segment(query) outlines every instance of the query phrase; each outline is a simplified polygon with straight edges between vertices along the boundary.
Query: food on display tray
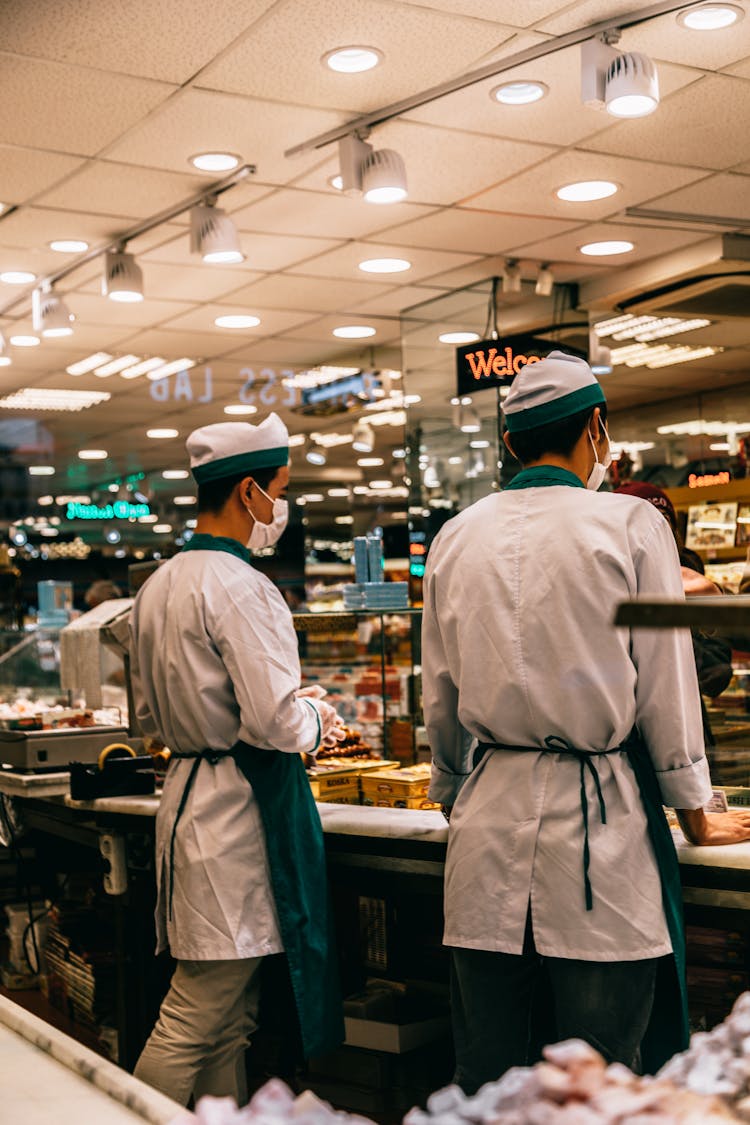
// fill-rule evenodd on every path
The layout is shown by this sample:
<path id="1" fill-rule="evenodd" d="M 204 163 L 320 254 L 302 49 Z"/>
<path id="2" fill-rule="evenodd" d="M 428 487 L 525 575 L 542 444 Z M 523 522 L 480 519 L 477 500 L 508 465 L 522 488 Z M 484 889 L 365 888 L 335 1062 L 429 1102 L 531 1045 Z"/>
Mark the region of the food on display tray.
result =
<path id="1" fill-rule="evenodd" d="M 48 731 L 121 725 L 121 714 L 117 708 L 109 708 L 98 710 L 64 707 L 60 705 L 54 707 L 23 698 L 11 704 L 0 702 L 0 728 L 5 730 Z"/>

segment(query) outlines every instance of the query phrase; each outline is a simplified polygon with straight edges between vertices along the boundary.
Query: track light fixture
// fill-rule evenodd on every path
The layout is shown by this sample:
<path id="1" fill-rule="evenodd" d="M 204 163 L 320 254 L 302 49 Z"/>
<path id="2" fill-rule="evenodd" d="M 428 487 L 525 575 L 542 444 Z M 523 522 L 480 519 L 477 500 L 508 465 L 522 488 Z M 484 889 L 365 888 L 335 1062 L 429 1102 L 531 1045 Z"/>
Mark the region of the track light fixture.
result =
<path id="1" fill-rule="evenodd" d="M 0 331 L 0 366 L 9 366 L 12 362 L 10 357 L 8 354 L 8 347 L 7 342 L 3 334 Z"/>
<path id="2" fill-rule="evenodd" d="M 629 118 L 646 116 L 654 111 L 659 103 L 659 88 L 657 71 L 654 62 L 647 56 L 637 52 L 618 53 L 613 44 L 619 41 L 619 32 L 615 31 L 583 42 L 581 49 L 581 97 L 585 105 L 597 108 L 606 108 L 607 112 L 616 117 Z"/>
<path id="3" fill-rule="evenodd" d="M 610 348 L 602 343 L 594 325 L 589 328 L 589 348 L 588 361 L 593 373 L 598 376 L 611 374 L 613 369 Z"/>
<path id="4" fill-rule="evenodd" d="M 348 195 L 363 195 L 366 202 L 383 204 L 399 202 L 407 197 L 407 184 L 406 171 L 403 159 L 394 149 L 376 149 L 354 133 L 339 140 L 339 154 L 342 189 Z"/>
<path id="5" fill-rule="evenodd" d="M 72 334 L 73 330 L 72 323 L 74 319 L 65 301 L 54 294 L 50 286 L 35 289 L 32 295 L 32 317 L 34 330 L 41 333 L 43 337 L 50 338 L 67 336 Z"/>
<path id="6" fill-rule="evenodd" d="M 508 259 L 505 264 L 502 279 L 502 294 L 520 293 L 522 281 L 520 267 L 516 259 Z"/>
<path id="7" fill-rule="evenodd" d="M 316 466 L 324 466 L 327 461 L 327 455 L 323 446 L 317 441 L 311 440 L 311 444 L 306 453 L 306 461 L 310 464 Z"/>
<path id="8" fill-rule="evenodd" d="M 135 303 L 143 300 L 143 277 L 142 272 L 133 255 L 125 252 L 124 244 L 117 250 L 105 253 L 105 267 L 102 283 L 102 294 L 115 301 L 126 303 Z"/>
<path id="9" fill-rule="evenodd" d="M 370 424 L 360 419 L 355 425 L 353 431 L 352 449 L 358 452 L 367 453 L 372 452 L 375 444 L 375 437 L 374 432 Z"/>
<path id="10" fill-rule="evenodd" d="M 549 297 L 552 293 L 554 285 L 554 276 L 548 264 L 542 264 L 539 269 L 536 280 L 535 289 L 535 295 L 543 297 Z"/>
<path id="11" fill-rule="evenodd" d="M 214 206 L 211 201 L 191 207 L 190 216 L 190 252 L 201 254 L 203 262 L 210 264 L 235 264 L 243 261 L 245 257 L 240 247 L 237 229 L 232 219 L 222 210 Z"/>

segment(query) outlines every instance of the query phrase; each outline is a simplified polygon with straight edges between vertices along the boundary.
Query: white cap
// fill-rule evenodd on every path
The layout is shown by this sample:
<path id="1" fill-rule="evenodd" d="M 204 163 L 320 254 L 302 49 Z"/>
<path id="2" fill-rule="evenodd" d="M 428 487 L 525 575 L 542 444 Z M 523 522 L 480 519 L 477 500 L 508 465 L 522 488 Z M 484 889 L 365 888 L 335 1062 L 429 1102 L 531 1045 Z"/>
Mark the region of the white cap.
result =
<path id="1" fill-rule="evenodd" d="M 193 431 L 187 439 L 186 446 L 193 475 L 198 484 L 239 475 L 246 471 L 249 476 L 254 470 L 280 467 L 287 464 L 289 459 L 289 436 L 287 428 L 276 413 L 271 413 L 258 425 L 242 422 L 227 422 L 208 425 Z"/>
<path id="2" fill-rule="evenodd" d="M 503 406 L 508 431 L 512 434 L 560 421 L 584 410 L 606 404 L 606 398 L 588 363 L 581 358 L 558 351 L 552 351 L 546 358 L 525 364 L 515 378 Z"/>

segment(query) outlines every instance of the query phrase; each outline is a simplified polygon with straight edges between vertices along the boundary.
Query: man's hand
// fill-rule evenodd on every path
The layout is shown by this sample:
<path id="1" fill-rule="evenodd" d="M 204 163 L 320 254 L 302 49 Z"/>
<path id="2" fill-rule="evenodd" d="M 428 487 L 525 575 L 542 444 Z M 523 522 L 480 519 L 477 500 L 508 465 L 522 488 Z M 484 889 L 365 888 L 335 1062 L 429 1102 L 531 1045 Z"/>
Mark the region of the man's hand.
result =
<path id="1" fill-rule="evenodd" d="M 693 810 L 675 810 L 682 830 L 688 842 L 696 846 L 712 846 L 739 843 L 750 840 L 750 808 L 746 809 L 735 809 L 725 813 L 705 813 L 703 809 Z"/>

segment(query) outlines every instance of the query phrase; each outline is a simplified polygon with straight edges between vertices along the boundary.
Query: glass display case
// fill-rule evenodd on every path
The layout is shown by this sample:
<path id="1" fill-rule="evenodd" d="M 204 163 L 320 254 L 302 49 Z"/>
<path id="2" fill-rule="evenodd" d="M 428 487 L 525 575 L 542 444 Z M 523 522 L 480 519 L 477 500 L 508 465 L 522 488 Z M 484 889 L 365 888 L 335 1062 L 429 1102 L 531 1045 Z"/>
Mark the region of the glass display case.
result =
<path id="1" fill-rule="evenodd" d="M 0 630 L 0 704 L 8 706 L 26 701 L 50 705 L 69 701 L 60 684 L 60 630 L 56 628 L 35 628 L 31 630 Z"/>
<path id="2" fill-rule="evenodd" d="M 335 706 L 350 730 L 360 733 L 360 744 L 370 748 L 373 755 L 408 765 L 418 760 L 416 732 L 422 723 L 421 700 L 421 658 L 420 653 L 421 609 L 395 612 L 324 612 L 294 614 L 294 622 L 299 641 L 303 688 L 317 683 L 326 690 L 328 701 Z"/>

